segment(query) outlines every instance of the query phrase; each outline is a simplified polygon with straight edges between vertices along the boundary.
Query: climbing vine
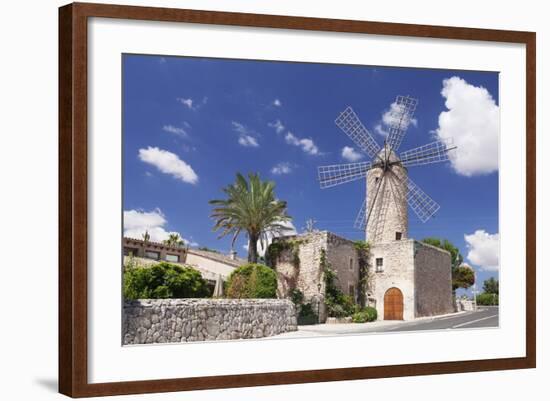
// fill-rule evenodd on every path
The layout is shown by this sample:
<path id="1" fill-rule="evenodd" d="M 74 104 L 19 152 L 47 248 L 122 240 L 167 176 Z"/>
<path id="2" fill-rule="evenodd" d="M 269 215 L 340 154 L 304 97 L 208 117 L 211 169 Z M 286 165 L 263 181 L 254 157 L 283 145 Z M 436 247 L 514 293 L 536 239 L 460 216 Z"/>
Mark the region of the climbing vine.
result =
<path id="1" fill-rule="evenodd" d="M 332 268 L 331 264 L 327 259 L 325 249 L 321 249 L 320 262 L 320 268 L 323 274 L 323 278 L 325 286 L 325 302 L 328 311 L 328 315 L 332 317 L 342 317 L 349 316 L 355 312 L 355 305 L 352 297 L 344 294 L 337 285 L 337 280 L 338 280 L 336 272 Z"/>
<path id="2" fill-rule="evenodd" d="M 370 250 L 370 246 L 368 242 L 364 241 L 355 241 L 354 244 L 358 256 L 359 278 L 359 292 L 358 299 L 360 307 L 365 307 L 367 302 L 365 295 L 371 284 L 371 277 L 368 266 L 368 262 Z"/>
<path id="3" fill-rule="evenodd" d="M 297 271 L 300 267 L 299 248 L 305 242 L 304 240 L 290 239 L 292 240 L 276 241 L 271 243 L 268 248 L 265 255 L 266 262 L 269 266 L 273 268 L 275 267 L 280 256 L 283 252 L 288 250 L 292 252 L 292 257 L 293 265 Z"/>

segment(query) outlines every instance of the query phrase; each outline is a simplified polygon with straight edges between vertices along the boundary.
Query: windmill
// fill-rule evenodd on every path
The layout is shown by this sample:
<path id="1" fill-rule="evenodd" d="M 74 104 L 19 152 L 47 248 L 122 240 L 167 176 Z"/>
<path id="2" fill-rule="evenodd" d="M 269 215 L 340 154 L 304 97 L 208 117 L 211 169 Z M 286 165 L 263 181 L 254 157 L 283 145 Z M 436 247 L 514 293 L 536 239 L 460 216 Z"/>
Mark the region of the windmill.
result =
<path id="1" fill-rule="evenodd" d="M 372 243 L 385 242 L 408 238 L 408 204 L 421 221 L 425 222 L 437 212 L 440 206 L 407 176 L 409 167 L 449 161 L 449 152 L 455 148 L 450 141 L 437 141 L 397 154 L 398 150 L 408 127 L 411 123 L 418 101 L 408 96 L 398 96 L 390 109 L 389 117 L 389 132 L 382 148 L 361 122 L 351 107 L 347 107 L 335 120 L 336 125 L 365 153 L 371 158 L 371 162 L 361 162 L 323 166 L 318 167 L 318 178 L 322 189 L 365 178 L 367 185 L 366 196 L 355 221 L 355 227 L 366 231 L 366 238 Z"/>

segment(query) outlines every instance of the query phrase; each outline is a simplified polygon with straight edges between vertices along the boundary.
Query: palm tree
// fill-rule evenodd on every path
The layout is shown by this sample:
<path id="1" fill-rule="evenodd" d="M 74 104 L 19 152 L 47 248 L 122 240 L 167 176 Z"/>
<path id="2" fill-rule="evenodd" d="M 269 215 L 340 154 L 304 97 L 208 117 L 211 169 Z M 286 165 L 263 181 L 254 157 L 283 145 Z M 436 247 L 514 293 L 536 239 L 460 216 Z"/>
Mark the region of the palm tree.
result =
<path id="1" fill-rule="evenodd" d="M 215 206 L 211 215 L 216 221 L 214 231 L 221 231 L 219 238 L 232 234 L 232 248 L 240 232 L 246 232 L 248 236 L 248 262 L 257 264 L 258 256 L 257 243 L 259 239 L 263 246 L 267 239 L 267 235 L 279 234 L 283 231 L 289 229 L 282 224 L 292 218 L 286 214 L 287 202 L 276 199 L 274 192 L 275 183 L 271 181 L 261 181 L 259 175 L 251 173 L 248 176 L 248 182 L 242 174 L 237 173 L 236 182 L 222 189 L 228 198 L 219 200 L 211 200 L 210 204 Z"/>
<path id="2" fill-rule="evenodd" d="M 166 245 L 173 247 L 183 246 L 184 242 L 178 233 L 169 233 L 168 239 L 167 239 L 162 242 Z"/>

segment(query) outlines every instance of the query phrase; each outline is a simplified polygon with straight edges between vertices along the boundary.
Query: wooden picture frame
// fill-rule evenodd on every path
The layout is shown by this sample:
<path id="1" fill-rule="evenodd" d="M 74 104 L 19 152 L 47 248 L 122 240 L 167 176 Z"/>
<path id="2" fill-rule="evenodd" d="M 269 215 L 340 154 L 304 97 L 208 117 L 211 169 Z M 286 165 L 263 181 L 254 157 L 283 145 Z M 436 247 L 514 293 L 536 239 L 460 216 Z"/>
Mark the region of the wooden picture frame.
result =
<path id="1" fill-rule="evenodd" d="M 450 373 L 532 368 L 536 366 L 536 156 L 535 122 L 536 118 L 535 69 L 535 33 L 495 30 L 312 18 L 111 5 L 74 3 L 59 8 L 59 392 L 74 397 L 81 397 L 207 389 L 379 378 Z M 87 52 L 88 48 L 87 25 L 90 17 L 120 19 L 182 22 L 250 27 L 261 27 L 330 32 L 340 32 L 457 40 L 519 43 L 526 45 L 526 110 L 527 120 L 526 233 L 527 242 L 526 255 L 526 357 L 514 358 L 347 368 L 156 380 L 98 383 L 88 383 L 88 355 L 87 248 L 88 176 L 87 153 L 88 67 Z"/>

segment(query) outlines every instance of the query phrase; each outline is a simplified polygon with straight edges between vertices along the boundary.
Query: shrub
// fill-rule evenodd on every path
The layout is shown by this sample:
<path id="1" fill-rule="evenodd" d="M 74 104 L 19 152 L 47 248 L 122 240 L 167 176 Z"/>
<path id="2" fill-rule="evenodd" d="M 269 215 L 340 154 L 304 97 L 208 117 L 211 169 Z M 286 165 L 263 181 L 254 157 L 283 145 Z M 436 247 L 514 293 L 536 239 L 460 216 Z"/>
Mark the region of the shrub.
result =
<path id="1" fill-rule="evenodd" d="M 355 323 L 362 323 L 375 321 L 377 318 L 377 311 L 375 308 L 371 307 L 365 307 L 365 308 L 357 312 L 352 315 L 352 321 Z"/>
<path id="2" fill-rule="evenodd" d="M 298 289 L 293 289 L 292 291 L 291 289 L 290 296 L 291 300 L 295 305 L 299 305 L 303 303 L 304 299 L 304 296 L 302 291 Z"/>
<path id="3" fill-rule="evenodd" d="M 161 262 L 149 267 L 142 267 L 131 264 L 125 266 L 124 273 L 124 297 L 129 300 L 138 299 L 181 298 L 201 298 L 209 296 L 209 291 L 206 282 L 198 271 L 190 267 L 184 267 L 165 262 Z"/>
<path id="4" fill-rule="evenodd" d="M 499 305 L 499 298 L 498 294 L 484 293 L 480 294 L 476 296 L 476 301 L 478 305 L 488 305 L 486 306 L 493 305 Z"/>
<path id="5" fill-rule="evenodd" d="M 229 277 L 227 283 L 227 296 L 230 298 L 276 298 L 277 282 L 276 273 L 267 266 L 258 264 L 246 264 L 234 270 Z"/>

